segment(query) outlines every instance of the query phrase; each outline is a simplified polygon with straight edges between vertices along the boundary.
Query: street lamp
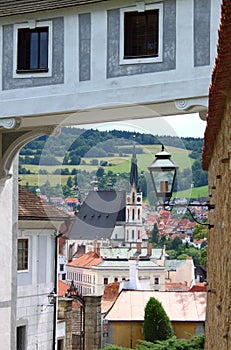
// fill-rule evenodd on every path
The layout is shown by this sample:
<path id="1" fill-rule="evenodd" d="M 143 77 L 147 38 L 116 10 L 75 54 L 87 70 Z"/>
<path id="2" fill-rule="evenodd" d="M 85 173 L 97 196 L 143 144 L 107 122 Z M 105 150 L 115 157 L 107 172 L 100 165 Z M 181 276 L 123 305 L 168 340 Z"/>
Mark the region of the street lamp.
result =
<path id="1" fill-rule="evenodd" d="M 171 154 L 165 151 L 163 144 L 161 151 L 155 155 L 156 158 L 152 164 L 148 168 L 150 172 L 154 188 L 157 198 L 162 199 L 163 203 L 159 204 L 166 209 L 170 210 L 174 207 L 182 207 L 186 208 L 191 215 L 194 221 L 201 225 L 205 225 L 211 228 L 214 226 L 206 223 L 202 223 L 196 220 L 189 208 L 190 207 L 207 207 L 208 210 L 215 209 L 215 205 L 210 203 L 202 204 L 187 203 L 187 204 L 170 203 L 170 199 L 171 199 L 175 183 L 177 170 L 179 169 L 178 165 L 171 160 Z"/>
<path id="2" fill-rule="evenodd" d="M 48 296 L 48 300 L 50 305 L 54 305 L 56 303 L 57 295 L 55 292 L 56 291 L 53 291 L 49 293 Z"/>
<path id="3" fill-rule="evenodd" d="M 152 164 L 148 168 L 150 172 L 157 198 L 161 198 L 165 201 L 169 201 L 172 195 L 173 190 L 176 177 L 177 170 L 179 169 L 178 165 L 174 163 L 171 159 L 171 154 L 166 151 L 163 144 L 162 146 L 162 150 L 155 155 L 156 158 Z"/>

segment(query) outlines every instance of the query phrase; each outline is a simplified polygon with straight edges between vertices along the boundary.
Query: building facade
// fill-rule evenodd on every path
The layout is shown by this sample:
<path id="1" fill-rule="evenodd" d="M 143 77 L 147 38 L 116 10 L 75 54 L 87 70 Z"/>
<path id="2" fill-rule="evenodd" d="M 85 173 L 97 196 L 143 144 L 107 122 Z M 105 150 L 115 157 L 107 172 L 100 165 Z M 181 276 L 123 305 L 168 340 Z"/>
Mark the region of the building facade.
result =
<path id="1" fill-rule="evenodd" d="M 3 267 L 2 283 L 5 287 L 0 290 L 0 334 L 5 340 L 2 350 L 15 349 L 16 303 L 16 289 L 17 273 L 16 268 L 17 214 L 17 181 L 11 178 L 13 161 L 21 147 L 37 136 L 53 134 L 59 124 L 66 125 L 104 122 L 193 112 L 200 112 L 203 116 L 207 107 L 207 95 L 216 47 L 217 32 L 220 10 L 220 0 L 172 0 L 136 2 L 129 0 L 123 1 L 75 0 L 55 1 L 23 0 L 20 5 L 12 0 L 7 0 L 0 3 L 0 61 L 2 68 L 0 75 L 0 202 L 0 219 L 5 242 L 0 249 Z M 155 19 L 155 29 L 150 48 L 148 44 L 139 51 L 139 37 L 137 36 L 136 52 L 131 51 L 131 41 L 127 41 L 135 17 L 142 21 L 143 16 L 150 16 Z"/>
<path id="2" fill-rule="evenodd" d="M 231 302 L 231 266 L 230 251 L 231 247 L 230 234 L 231 223 L 230 218 L 231 203 L 230 199 L 231 195 L 230 179 L 231 161 L 230 163 L 231 114 L 230 103 L 231 69 L 229 43 L 231 38 L 230 32 L 231 20 L 231 0 L 224 0 L 222 6 L 220 30 L 219 29 L 218 51 L 217 58 L 215 63 L 209 95 L 209 104 L 207 120 L 207 126 L 205 134 L 203 156 L 203 168 L 208 171 L 210 203 L 215 205 L 215 209 L 210 210 L 208 218 L 211 226 L 208 232 L 207 285 L 208 299 L 206 321 L 206 334 L 205 349 L 229 349 L 231 345 L 231 316 L 230 312 Z"/>
<path id="3" fill-rule="evenodd" d="M 49 204 L 43 204 L 40 198 L 21 186 L 19 188 L 19 206 L 18 204 L 19 218 L 17 248 L 17 309 L 16 320 L 17 350 L 51 350 L 55 341 L 53 335 L 56 319 L 54 319 L 54 305 L 49 305 L 48 295 L 55 289 L 55 237 L 57 234 L 56 224 L 58 226 L 60 221 L 65 219 L 69 216 Z M 53 223 L 50 219 L 53 218 Z"/>

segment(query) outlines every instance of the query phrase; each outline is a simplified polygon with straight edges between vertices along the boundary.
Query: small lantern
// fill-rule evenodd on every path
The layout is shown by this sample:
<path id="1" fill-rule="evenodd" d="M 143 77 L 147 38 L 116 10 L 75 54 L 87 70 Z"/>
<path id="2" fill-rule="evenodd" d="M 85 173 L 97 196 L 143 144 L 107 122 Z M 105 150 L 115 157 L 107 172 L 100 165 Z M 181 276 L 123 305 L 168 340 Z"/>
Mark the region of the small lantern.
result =
<path id="1" fill-rule="evenodd" d="M 56 295 L 54 291 L 53 291 L 49 293 L 48 296 L 48 300 L 50 305 L 54 305 L 56 303 L 57 293 Z"/>
<path id="2" fill-rule="evenodd" d="M 171 159 L 171 154 L 165 151 L 163 144 L 162 146 L 162 150 L 154 156 L 157 157 L 152 164 L 148 168 L 150 172 L 155 191 L 158 198 L 162 198 L 169 201 L 172 195 L 175 180 L 176 176 L 176 173 L 179 168 Z"/>

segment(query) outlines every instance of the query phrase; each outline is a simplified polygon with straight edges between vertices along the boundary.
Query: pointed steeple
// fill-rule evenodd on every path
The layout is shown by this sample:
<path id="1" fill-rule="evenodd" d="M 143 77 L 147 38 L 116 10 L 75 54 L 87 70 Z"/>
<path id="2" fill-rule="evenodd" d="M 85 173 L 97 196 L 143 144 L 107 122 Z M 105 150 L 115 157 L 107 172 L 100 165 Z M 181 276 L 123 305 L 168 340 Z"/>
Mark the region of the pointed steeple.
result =
<path id="1" fill-rule="evenodd" d="M 137 162 L 135 146 L 135 135 L 133 135 L 133 153 L 131 162 L 130 179 L 130 183 L 132 187 L 134 184 L 137 190 L 138 178 L 138 171 Z"/>

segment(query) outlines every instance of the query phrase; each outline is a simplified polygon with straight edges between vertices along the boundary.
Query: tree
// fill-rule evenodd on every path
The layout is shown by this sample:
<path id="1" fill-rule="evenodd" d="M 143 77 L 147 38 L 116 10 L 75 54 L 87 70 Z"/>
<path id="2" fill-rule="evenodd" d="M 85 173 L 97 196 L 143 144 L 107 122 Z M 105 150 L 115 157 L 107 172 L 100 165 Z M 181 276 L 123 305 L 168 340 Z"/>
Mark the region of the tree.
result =
<path id="1" fill-rule="evenodd" d="M 155 221 L 153 228 L 151 232 L 151 242 L 155 244 L 158 244 L 160 239 L 160 237 L 157 223 Z"/>
<path id="2" fill-rule="evenodd" d="M 151 297 L 146 305 L 145 310 L 144 322 L 143 327 L 144 339 L 147 341 L 153 342 L 157 340 L 165 340 L 173 336 L 174 333 L 173 330 L 170 320 L 161 304 L 158 300 L 153 297 Z"/>

